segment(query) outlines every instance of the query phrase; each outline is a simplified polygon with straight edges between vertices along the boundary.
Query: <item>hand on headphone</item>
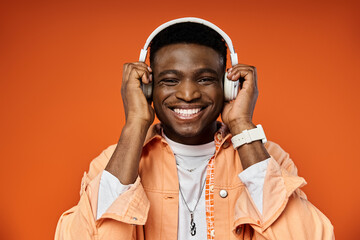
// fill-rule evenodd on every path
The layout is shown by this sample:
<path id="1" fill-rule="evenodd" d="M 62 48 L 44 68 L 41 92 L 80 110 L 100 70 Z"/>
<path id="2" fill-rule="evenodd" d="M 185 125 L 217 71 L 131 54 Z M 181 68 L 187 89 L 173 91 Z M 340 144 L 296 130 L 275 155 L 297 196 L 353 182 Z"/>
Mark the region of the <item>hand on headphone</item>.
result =
<path id="1" fill-rule="evenodd" d="M 141 83 L 146 84 L 152 81 L 152 69 L 143 62 L 136 62 L 132 63 L 128 63 L 124 64 L 123 69 L 123 73 L 121 91 L 122 98 L 125 112 L 126 122 L 136 122 L 150 126 L 154 120 L 154 110 L 151 106 L 148 101 L 145 97 L 141 88 Z"/>
<path id="2" fill-rule="evenodd" d="M 225 102 L 224 107 L 222 113 L 222 119 L 225 124 L 229 127 L 232 134 L 235 135 L 241 133 L 244 129 L 254 128 L 255 126 L 252 122 L 253 113 L 258 95 L 257 80 L 257 75 L 256 68 L 252 66 L 244 64 L 237 64 L 228 70 L 228 79 L 233 81 L 240 80 L 240 87 L 239 92 L 235 100 L 229 102 Z"/>

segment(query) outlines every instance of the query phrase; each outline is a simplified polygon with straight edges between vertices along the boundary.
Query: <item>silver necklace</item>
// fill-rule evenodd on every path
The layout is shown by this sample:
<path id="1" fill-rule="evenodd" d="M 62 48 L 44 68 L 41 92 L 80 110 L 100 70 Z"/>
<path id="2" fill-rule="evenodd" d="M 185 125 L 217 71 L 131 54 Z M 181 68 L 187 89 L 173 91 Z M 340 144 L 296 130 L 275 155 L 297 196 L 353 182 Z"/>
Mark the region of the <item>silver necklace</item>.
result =
<path id="1" fill-rule="evenodd" d="M 179 162 L 176 162 L 176 165 L 185 170 L 189 172 L 193 172 L 195 170 L 199 167 L 203 165 L 202 164 L 206 161 L 202 162 L 199 166 L 192 168 L 186 168 L 186 167 L 179 164 Z M 207 162 L 209 161 L 208 159 Z"/>
<path id="2" fill-rule="evenodd" d="M 191 168 L 193 169 L 188 169 L 184 167 L 177 163 L 176 162 L 177 166 L 178 166 L 185 170 L 189 172 L 192 172 L 198 168 L 199 167 Z"/>
<path id="3" fill-rule="evenodd" d="M 179 182 L 179 190 L 182 198 L 187 208 L 190 213 L 191 220 L 190 223 L 190 232 L 192 236 L 195 236 L 196 234 L 196 225 L 194 221 L 194 211 L 195 211 L 198 204 L 202 195 L 203 190 L 206 183 L 206 177 L 204 181 L 204 182 L 201 188 L 199 196 L 195 206 L 193 210 L 190 210 L 190 209 L 183 195 L 180 184 Z"/>

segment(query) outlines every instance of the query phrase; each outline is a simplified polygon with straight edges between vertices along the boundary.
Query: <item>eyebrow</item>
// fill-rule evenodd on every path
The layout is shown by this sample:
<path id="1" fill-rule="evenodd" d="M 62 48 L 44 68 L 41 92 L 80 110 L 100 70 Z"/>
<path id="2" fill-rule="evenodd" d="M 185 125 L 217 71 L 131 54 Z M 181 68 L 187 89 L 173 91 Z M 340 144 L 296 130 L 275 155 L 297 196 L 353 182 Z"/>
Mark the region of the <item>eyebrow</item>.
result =
<path id="1" fill-rule="evenodd" d="M 170 74 L 178 75 L 183 76 L 183 75 L 180 71 L 176 70 L 165 70 L 160 73 L 159 74 L 158 78 L 159 76 L 159 78 L 165 75 Z"/>
<path id="2" fill-rule="evenodd" d="M 218 72 L 213 69 L 209 68 L 202 68 L 197 70 L 196 69 L 195 74 L 198 75 L 205 73 L 211 73 L 217 75 L 218 75 Z"/>
<path id="3" fill-rule="evenodd" d="M 200 68 L 202 69 L 198 69 L 194 71 L 195 75 L 200 75 L 204 73 L 211 73 L 217 75 L 218 75 L 217 71 L 213 70 L 215 69 L 207 68 Z M 175 70 L 165 70 L 161 72 L 158 77 L 161 77 L 168 74 L 173 74 L 178 76 L 182 76 L 184 75 L 181 71 Z"/>

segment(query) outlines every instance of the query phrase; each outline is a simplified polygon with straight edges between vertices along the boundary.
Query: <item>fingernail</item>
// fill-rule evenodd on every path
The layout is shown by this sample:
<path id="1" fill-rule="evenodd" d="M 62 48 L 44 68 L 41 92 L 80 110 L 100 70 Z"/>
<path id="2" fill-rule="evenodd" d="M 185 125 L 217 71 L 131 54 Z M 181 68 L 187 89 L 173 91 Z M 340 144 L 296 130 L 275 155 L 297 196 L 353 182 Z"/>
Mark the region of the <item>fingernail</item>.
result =
<path id="1" fill-rule="evenodd" d="M 152 82 L 152 74 L 150 74 L 149 79 L 150 82 Z"/>
<path id="2" fill-rule="evenodd" d="M 228 73 L 231 73 L 232 69 L 233 68 L 229 68 L 228 71 Z"/>
<path id="3" fill-rule="evenodd" d="M 148 66 L 147 68 L 149 72 L 152 72 L 152 69 Z"/>

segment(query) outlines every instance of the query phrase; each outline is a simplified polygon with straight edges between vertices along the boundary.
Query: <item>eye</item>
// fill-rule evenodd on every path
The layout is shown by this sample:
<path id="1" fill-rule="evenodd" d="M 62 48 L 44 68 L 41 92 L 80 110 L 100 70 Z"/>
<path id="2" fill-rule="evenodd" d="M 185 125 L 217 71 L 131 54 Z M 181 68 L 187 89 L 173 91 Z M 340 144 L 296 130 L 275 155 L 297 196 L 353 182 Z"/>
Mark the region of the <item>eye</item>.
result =
<path id="1" fill-rule="evenodd" d="M 159 84 L 161 84 L 167 86 L 173 86 L 177 85 L 179 81 L 177 79 L 167 78 L 165 79 L 160 80 Z"/>
<path id="2" fill-rule="evenodd" d="M 217 81 L 217 79 L 212 77 L 203 77 L 199 79 L 198 82 L 199 83 L 205 85 L 211 84 L 216 81 Z"/>

